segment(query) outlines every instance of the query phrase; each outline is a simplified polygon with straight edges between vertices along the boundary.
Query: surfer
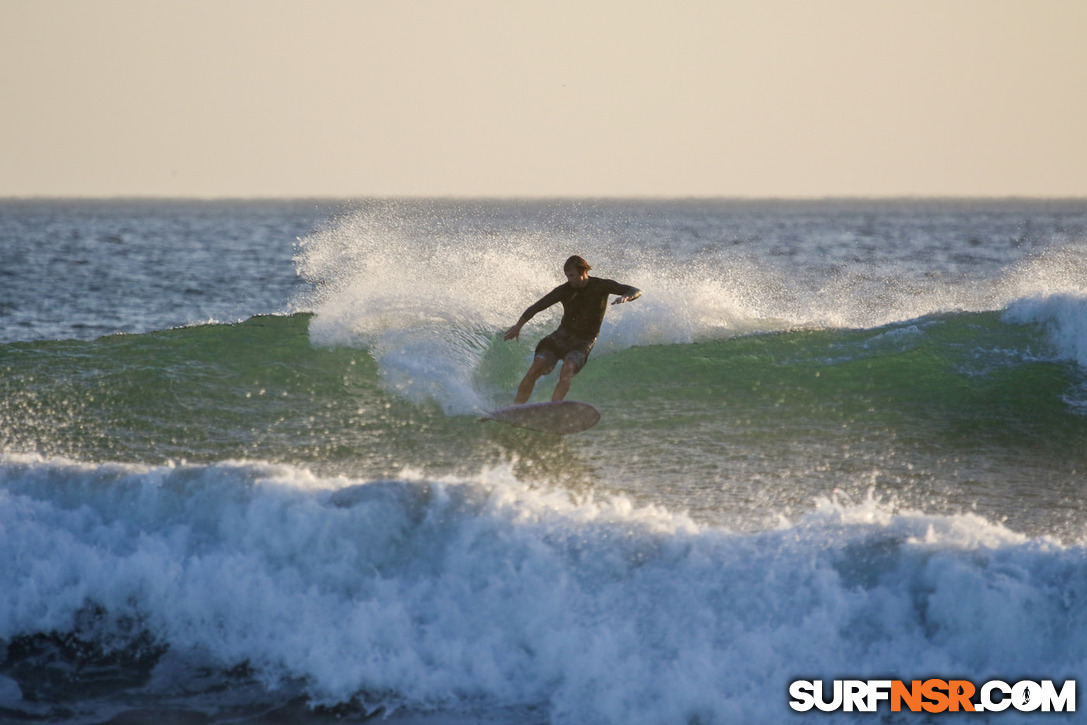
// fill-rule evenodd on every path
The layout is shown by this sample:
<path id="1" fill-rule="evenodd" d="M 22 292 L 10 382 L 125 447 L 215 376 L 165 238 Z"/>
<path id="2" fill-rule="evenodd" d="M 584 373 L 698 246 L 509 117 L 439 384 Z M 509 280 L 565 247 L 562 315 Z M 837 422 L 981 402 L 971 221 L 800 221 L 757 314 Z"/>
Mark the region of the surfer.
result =
<path id="1" fill-rule="evenodd" d="M 643 292 L 633 286 L 621 284 L 613 280 L 590 277 L 588 273 L 591 267 L 583 257 L 573 255 L 565 263 L 563 269 L 567 280 L 525 310 L 521 317 L 504 335 L 504 340 L 518 339 L 522 326 L 538 313 L 561 301 L 563 307 L 563 315 L 558 329 L 542 339 L 536 347 L 534 359 L 518 388 L 514 404 L 527 403 L 538 379 L 552 371 L 559 360 L 563 360 L 559 379 L 552 396 L 553 401 L 563 400 L 568 392 L 573 377 L 583 368 L 596 341 L 606 309 L 609 295 L 619 295 L 613 304 L 628 302 L 638 298 Z"/>

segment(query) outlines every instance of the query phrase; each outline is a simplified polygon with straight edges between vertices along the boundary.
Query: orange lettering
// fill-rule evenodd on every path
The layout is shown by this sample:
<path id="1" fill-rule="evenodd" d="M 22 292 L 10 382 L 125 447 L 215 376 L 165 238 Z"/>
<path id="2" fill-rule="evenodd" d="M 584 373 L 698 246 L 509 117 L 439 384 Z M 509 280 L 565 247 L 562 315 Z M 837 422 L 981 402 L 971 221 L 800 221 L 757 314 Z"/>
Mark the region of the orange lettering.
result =
<path id="1" fill-rule="evenodd" d="M 949 705 L 952 712 L 958 712 L 961 705 L 963 711 L 971 712 L 976 711 L 970 699 L 973 695 L 975 691 L 975 687 L 971 682 L 964 680 L 952 680 L 948 682 L 949 690 Z"/>
<path id="2" fill-rule="evenodd" d="M 896 680 L 891 682 L 890 700 L 892 712 L 901 712 L 902 702 L 905 701 L 908 708 L 914 712 L 922 710 L 921 681 L 913 680 L 911 684 L 911 688 L 907 689 L 904 683 L 900 680 Z"/>
<path id="3" fill-rule="evenodd" d="M 937 713 L 944 712 L 948 707 L 948 697 L 944 693 L 948 688 L 948 682 L 938 679 L 931 679 L 925 681 L 922 685 L 921 691 L 923 696 L 932 702 L 923 703 L 923 709 L 928 712 L 933 713 Z"/>

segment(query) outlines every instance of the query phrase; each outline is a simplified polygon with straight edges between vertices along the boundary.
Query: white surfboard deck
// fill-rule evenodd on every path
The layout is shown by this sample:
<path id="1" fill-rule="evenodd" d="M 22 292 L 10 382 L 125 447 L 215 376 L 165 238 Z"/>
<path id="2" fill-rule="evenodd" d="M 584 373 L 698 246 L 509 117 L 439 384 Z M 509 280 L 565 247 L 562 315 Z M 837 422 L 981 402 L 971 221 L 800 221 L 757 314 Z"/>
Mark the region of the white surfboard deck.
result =
<path id="1" fill-rule="evenodd" d="M 488 412 L 478 420 L 482 421 L 491 420 L 526 429 L 562 435 L 582 432 L 596 425 L 601 416 L 597 409 L 586 403 L 575 401 L 549 401 L 551 402 L 530 403 L 511 406 Z"/>

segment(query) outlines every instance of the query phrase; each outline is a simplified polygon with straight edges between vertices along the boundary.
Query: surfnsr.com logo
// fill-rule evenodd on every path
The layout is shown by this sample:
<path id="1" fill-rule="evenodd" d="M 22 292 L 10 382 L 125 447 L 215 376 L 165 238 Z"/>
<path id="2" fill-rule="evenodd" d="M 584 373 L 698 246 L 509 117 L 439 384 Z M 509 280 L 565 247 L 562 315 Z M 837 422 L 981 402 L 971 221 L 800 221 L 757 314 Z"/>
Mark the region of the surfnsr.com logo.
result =
<path id="1" fill-rule="evenodd" d="M 999 712 L 1012 708 L 1021 712 L 1076 712 L 1076 680 L 1067 680 L 1059 687 L 1051 680 L 1032 681 L 1026 680 L 1011 684 L 998 680 L 987 681 L 979 688 L 968 680 L 916 679 L 908 683 L 898 680 L 833 680 L 832 687 L 826 688 L 822 680 L 798 680 L 791 683 L 789 689 L 790 707 L 797 712 L 808 712 L 814 708 L 824 712 L 876 712 L 884 702 L 889 706 L 891 712 L 907 711 L 932 713 L 953 712 Z"/>

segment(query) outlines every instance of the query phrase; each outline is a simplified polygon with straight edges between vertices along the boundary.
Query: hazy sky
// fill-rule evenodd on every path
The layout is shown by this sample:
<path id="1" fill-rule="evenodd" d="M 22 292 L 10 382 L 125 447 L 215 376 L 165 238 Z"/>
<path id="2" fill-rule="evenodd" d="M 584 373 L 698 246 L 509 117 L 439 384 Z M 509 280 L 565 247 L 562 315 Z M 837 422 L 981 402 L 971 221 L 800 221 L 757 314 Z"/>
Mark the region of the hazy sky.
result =
<path id="1" fill-rule="evenodd" d="M 0 0 L 0 196 L 422 196 L 1087 196 L 1087 0 L 713 0 L 709 1 L 477 0 Z"/>

